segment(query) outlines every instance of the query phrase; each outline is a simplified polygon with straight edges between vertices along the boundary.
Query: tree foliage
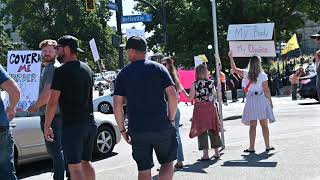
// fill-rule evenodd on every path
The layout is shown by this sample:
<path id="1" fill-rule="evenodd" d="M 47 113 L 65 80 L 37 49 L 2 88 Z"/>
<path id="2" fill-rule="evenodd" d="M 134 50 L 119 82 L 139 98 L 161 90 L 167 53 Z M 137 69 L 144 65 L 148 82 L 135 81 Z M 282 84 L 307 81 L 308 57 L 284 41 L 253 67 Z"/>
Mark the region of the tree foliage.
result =
<path id="1" fill-rule="evenodd" d="M 12 24 L 19 33 L 27 47 L 31 49 L 38 49 L 38 43 L 47 38 L 56 39 L 67 34 L 77 37 L 80 41 L 81 48 L 85 50 L 85 53 L 79 55 L 79 59 L 84 60 L 95 70 L 96 66 L 92 59 L 90 48 L 88 43 L 91 38 L 95 38 L 101 59 L 106 59 L 107 69 L 115 69 L 117 66 L 117 59 L 118 57 L 116 49 L 111 46 L 111 39 L 112 29 L 107 24 L 107 22 L 110 18 L 111 14 L 108 10 L 107 5 L 108 0 L 100 0 L 97 6 L 97 12 L 85 12 L 85 5 L 83 0 L 0 0 L 4 5 L 4 9 L 1 13 L 5 13 L 7 22 Z"/>
<path id="2" fill-rule="evenodd" d="M 6 67 L 7 61 L 6 57 L 6 53 L 10 50 L 11 50 L 15 47 L 13 43 L 11 42 L 9 37 L 5 30 L 3 21 L 1 21 L 0 24 L 0 64 L 4 67 Z"/>
<path id="3" fill-rule="evenodd" d="M 320 5 L 318 0 L 217 0 L 217 19 L 218 29 L 219 53 L 222 59 L 222 63 L 228 66 L 227 54 L 228 50 L 228 42 L 226 41 L 228 25 L 231 24 L 275 22 L 276 41 L 285 40 L 297 29 L 303 26 L 306 19 L 320 21 Z M 208 0 L 166 0 L 165 5 L 168 23 L 169 47 L 169 51 L 176 53 L 176 63 L 188 66 L 192 66 L 193 62 L 193 56 L 205 53 L 208 55 L 213 54 L 207 50 L 207 45 L 213 44 L 211 2 Z M 161 16 L 149 7 L 140 2 L 135 8 L 143 12 L 153 13 L 155 17 L 153 22 L 145 24 L 148 31 L 155 30 L 154 36 L 148 39 L 149 46 L 155 47 L 162 39 L 161 35 L 162 31 L 159 25 L 161 24 Z M 150 0 L 154 5 L 160 9 L 161 5 L 159 0 Z"/>

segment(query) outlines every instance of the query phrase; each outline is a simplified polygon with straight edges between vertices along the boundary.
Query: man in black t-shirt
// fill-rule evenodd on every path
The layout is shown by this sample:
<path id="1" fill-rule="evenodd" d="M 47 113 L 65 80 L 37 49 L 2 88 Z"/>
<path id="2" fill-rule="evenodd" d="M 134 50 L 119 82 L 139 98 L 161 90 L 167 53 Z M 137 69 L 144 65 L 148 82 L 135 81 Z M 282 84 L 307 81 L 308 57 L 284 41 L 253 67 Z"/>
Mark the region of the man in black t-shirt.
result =
<path id="1" fill-rule="evenodd" d="M 128 144 L 132 144 L 132 155 L 137 164 L 139 173 L 138 174 L 139 179 L 152 179 L 151 174 L 151 168 L 154 166 L 153 161 L 153 150 L 155 151 L 159 162 L 161 165 L 158 178 L 170 180 L 173 176 L 173 162 L 177 156 L 177 143 L 175 129 L 173 124 L 177 106 L 177 98 L 174 84 L 165 66 L 153 61 L 145 60 L 146 48 L 146 44 L 145 40 L 137 36 L 133 36 L 128 39 L 126 46 L 128 57 L 131 63 L 121 70 L 116 79 L 114 94 L 114 114 L 120 129 L 121 134 Z M 125 129 L 123 111 L 122 107 L 124 98 L 127 98 L 128 133 Z M 167 94 L 168 102 L 164 99 Z"/>
<path id="2" fill-rule="evenodd" d="M 47 141 L 53 141 L 53 133 L 51 125 L 58 103 L 61 111 L 63 125 L 62 134 L 62 145 L 64 154 L 70 173 L 72 180 L 91 180 L 95 179 L 95 173 L 91 164 L 93 147 L 95 137 L 97 129 L 93 116 L 92 89 L 93 91 L 93 73 L 89 66 L 83 62 L 77 60 L 77 52 L 84 52 L 79 47 L 78 41 L 75 37 L 68 35 L 58 38 L 57 47 L 58 58 L 62 59 L 64 64 L 55 70 L 51 88 L 51 94 L 47 106 L 45 118 L 45 137 Z"/>

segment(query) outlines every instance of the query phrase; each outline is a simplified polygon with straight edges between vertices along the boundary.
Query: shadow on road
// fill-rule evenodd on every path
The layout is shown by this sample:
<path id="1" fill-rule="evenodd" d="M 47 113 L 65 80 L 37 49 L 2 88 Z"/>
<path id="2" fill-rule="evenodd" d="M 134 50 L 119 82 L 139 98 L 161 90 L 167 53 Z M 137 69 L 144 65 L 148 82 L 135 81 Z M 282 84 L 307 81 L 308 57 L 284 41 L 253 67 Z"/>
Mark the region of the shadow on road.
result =
<path id="1" fill-rule="evenodd" d="M 19 179 L 21 179 L 33 176 L 39 175 L 44 173 L 53 172 L 52 166 L 52 162 L 49 158 L 48 160 L 44 160 L 19 166 L 18 165 L 17 171 L 17 175 Z M 117 155 L 118 153 L 113 152 L 108 156 L 104 157 L 94 156 L 92 162 L 103 160 Z"/>
<path id="2" fill-rule="evenodd" d="M 32 163 L 27 164 L 23 165 L 17 167 L 17 175 L 19 179 L 27 178 L 28 177 L 38 175 L 49 172 L 52 172 L 52 162 L 49 158 L 48 160 L 43 160 Z"/>
<path id="3" fill-rule="evenodd" d="M 223 119 L 224 121 L 233 120 L 237 120 L 242 118 L 242 115 L 237 115 L 239 116 L 231 116 Z"/>
<path id="4" fill-rule="evenodd" d="M 308 103 L 298 103 L 298 105 L 319 105 L 320 103 L 320 102 L 312 102 Z"/>
<path id="5" fill-rule="evenodd" d="M 275 167 L 277 166 L 277 162 L 260 162 L 261 160 L 265 160 L 274 155 L 274 153 L 267 154 L 269 153 L 266 152 L 264 152 L 259 154 L 253 153 L 252 153 L 248 155 L 240 155 L 244 158 L 241 160 L 234 160 L 223 162 L 225 163 L 221 166 L 236 167 Z"/>

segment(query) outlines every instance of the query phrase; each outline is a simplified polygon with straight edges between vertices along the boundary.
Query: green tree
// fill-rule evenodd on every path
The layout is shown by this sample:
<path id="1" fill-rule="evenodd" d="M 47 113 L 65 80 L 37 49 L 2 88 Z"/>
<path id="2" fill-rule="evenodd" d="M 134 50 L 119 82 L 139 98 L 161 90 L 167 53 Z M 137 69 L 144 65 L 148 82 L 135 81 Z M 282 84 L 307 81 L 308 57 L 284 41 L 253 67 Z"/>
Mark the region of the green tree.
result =
<path id="1" fill-rule="evenodd" d="M 49 38 L 56 39 L 66 34 L 73 35 L 79 39 L 81 48 L 85 50 L 85 53 L 79 55 L 79 59 L 84 60 L 94 69 L 97 71 L 97 67 L 93 61 L 88 41 L 92 38 L 95 38 L 101 59 L 104 59 L 108 69 L 116 69 L 118 56 L 116 49 L 112 47 L 111 42 L 112 29 L 107 24 L 107 22 L 110 18 L 111 14 L 107 7 L 108 0 L 100 0 L 97 6 L 97 12 L 85 12 L 85 8 L 84 1 L 80 0 L 0 0 L 4 5 L 4 9 L 1 13 L 5 13 L 7 22 L 10 22 L 17 30 L 28 48 L 34 49 L 38 49 L 38 44 L 44 39 Z"/>
<path id="2" fill-rule="evenodd" d="M 227 56 L 228 49 L 228 42 L 226 41 L 228 24 L 253 23 L 275 22 L 276 41 L 288 39 L 294 31 L 304 25 L 304 19 L 308 19 L 316 21 L 320 21 L 320 5 L 317 0 L 217 0 L 218 37 L 221 60 L 224 67 L 229 67 Z M 193 66 L 193 56 L 205 53 L 210 54 L 207 49 L 207 44 L 213 44 L 211 2 L 208 0 L 166 0 L 165 3 L 166 8 L 169 43 L 169 51 L 176 53 L 176 63 L 188 66 Z M 154 14 L 155 17 L 152 23 L 145 23 L 147 31 L 155 30 L 154 36 L 148 39 L 149 46 L 153 47 L 157 50 L 164 48 L 155 48 L 162 40 L 162 30 L 160 26 L 161 20 L 159 13 L 154 12 L 154 10 L 142 3 L 138 3 L 135 9 L 145 12 Z M 161 5 L 159 0 L 150 0 L 156 7 L 160 9 Z"/>
<path id="3" fill-rule="evenodd" d="M 2 20 L 0 23 L 0 64 L 4 67 L 6 67 L 7 62 L 6 55 L 8 51 L 13 49 L 14 48 L 14 44 L 11 42 L 9 37 L 7 33 L 6 34 L 6 29 L 4 28 L 4 24 Z"/>

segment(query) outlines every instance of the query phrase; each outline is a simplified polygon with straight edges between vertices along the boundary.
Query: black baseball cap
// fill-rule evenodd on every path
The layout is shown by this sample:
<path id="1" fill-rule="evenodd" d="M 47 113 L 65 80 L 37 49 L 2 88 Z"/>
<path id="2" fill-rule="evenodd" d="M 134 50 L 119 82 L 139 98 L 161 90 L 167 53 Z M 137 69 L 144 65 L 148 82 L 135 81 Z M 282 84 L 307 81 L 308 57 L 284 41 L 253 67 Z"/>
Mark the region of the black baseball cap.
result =
<path id="1" fill-rule="evenodd" d="M 57 44 L 58 48 L 60 46 L 69 46 L 73 51 L 82 53 L 84 52 L 83 50 L 79 48 L 79 41 L 76 37 L 69 35 L 65 35 L 61 37 L 57 40 Z"/>
<path id="2" fill-rule="evenodd" d="M 319 32 L 316 34 L 314 34 L 310 36 L 312 38 L 310 39 L 315 39 L 319 37 L 320 37 L 320 29 Z"/>
<path id="3" fill-rule="evenodd" d="M 126 44 L 126 50 L 130 49 L 134 49 L 142 52 L 146 52 L 147 47 L 147 43 L 146 42 L 142 37 L 138 36 L 133 36 L 129 38 Z"/>

